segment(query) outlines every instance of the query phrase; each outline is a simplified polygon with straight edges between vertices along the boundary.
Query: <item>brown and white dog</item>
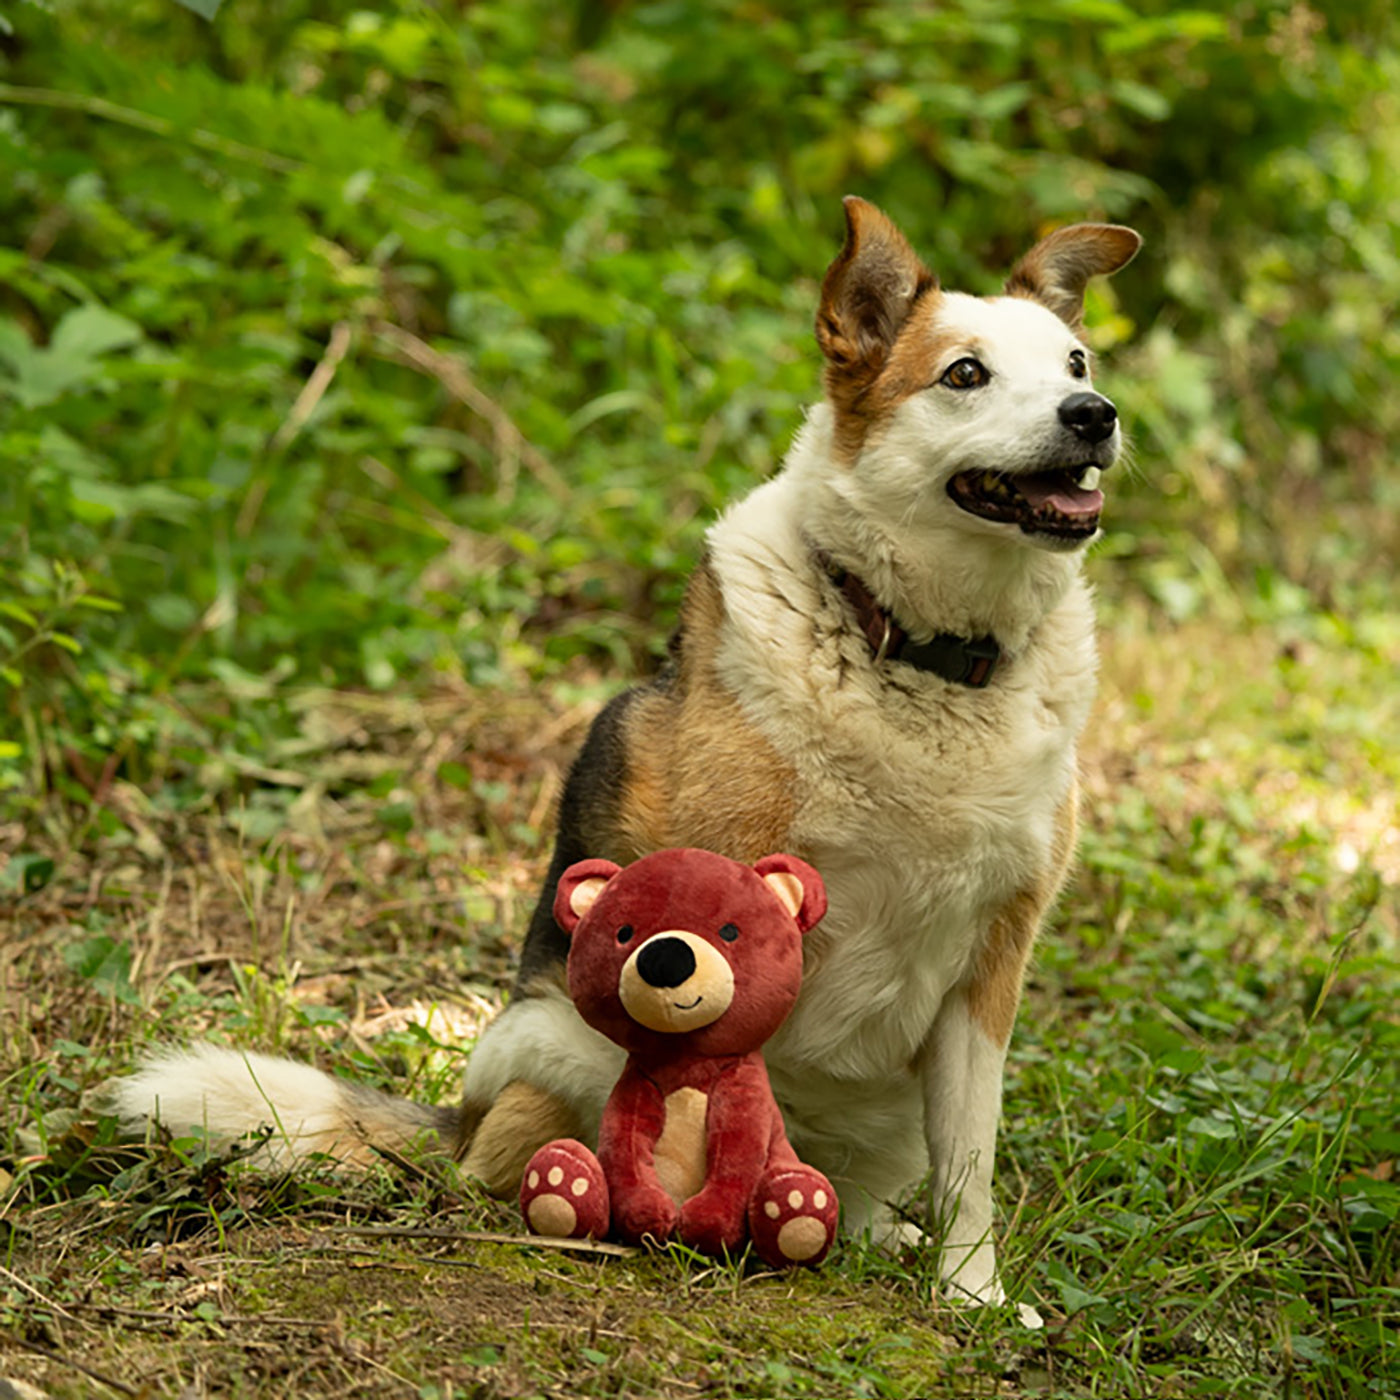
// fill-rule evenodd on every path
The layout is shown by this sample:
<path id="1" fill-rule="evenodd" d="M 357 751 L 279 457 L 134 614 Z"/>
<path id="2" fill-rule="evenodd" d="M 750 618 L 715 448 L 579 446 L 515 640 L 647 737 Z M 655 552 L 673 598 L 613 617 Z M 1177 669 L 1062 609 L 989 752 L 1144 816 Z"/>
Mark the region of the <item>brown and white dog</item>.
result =
<path id="1" fill-rule="evenodd" d="M 564 791 L 553 863 L 527 938 L 515 995 L 471 1053 L 461 1108 L 433 1110 L 351 1086 L 294 1063 L 203 1046 L 163 1053 L 117 1088 L 124 1117 L 201 1125 L 220 1139 L 272 1122 L 271 1156 L 327 1151 L 349 1159 L 434 1129 L 493 1192 L 514 1193 L 527 1158 L 549 1138 L 591 1135 L 620 1068 L 620 1052 L 581 1022 L 564 991 L 565 936 L 551 917 L 556 883 L 566 865 L 592 855 L 624 863 L 664 846 L 701 846 L 750 863 L 778 850 L 800 855 L 823 874 L 830 912 L 808 941 L 802 997 L 765 1054 L 795 1150 L 836 1182 L 850 1227 L 897 1241 L 919 1236 L 894 1208 L 927 1178 L 942 1243 L 941 1272 L 952 1293 L 998 1302 L 990 1191 L 1003 1068 L 1031 944 L 1064 879 L 1076 840 L 1076 746 L 1094 698 L 1096 661 L 1091 600 L 1080 566 L 1104 504 L 1098 481 L 1121 448 L 1115 406 L 1091 387 L 1089 352 L 1079 336 L 1085 282 L 1127 264 L 1141 240 L 1128 228 L 1088 223 L 1054 231 L 1017 263 L 1000 297 L 944 292 L 892 222 L 868 202 L 848 198 L 846 242 L 825 276 L 816 332 L 825 360 L 826 401 L 812 410 L 780 473 L 721 517 L 689 587 L 667 665 L 652 683 L 622 693 L 597 717 Z"/>

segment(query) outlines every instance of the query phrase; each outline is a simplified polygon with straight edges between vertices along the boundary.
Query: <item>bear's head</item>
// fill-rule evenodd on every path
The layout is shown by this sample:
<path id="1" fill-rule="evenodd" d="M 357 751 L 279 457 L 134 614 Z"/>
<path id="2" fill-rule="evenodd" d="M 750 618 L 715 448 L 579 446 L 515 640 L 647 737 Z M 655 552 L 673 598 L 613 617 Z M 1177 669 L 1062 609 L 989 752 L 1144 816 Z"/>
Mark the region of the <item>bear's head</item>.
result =
<path id="1" fill-rule="evenodd" d="M 745 1054 L 760 1047 L 778 1028 L 796 1000 L 802 976 L 802 937 L 826 912 L 826 893 L 818 873 L 795 856 L 772 854 L 751 867 L 706 851 L 686 848 L 655 852 L 625 867 L 595 858 L 570 865 L 559 881 L 554 907 L 555 920 L 571 937 L 568 971 L 570 994 L 585 1021 L 630 1052 L 667 1054 L 681 1048 L 701 1056 Z"/>

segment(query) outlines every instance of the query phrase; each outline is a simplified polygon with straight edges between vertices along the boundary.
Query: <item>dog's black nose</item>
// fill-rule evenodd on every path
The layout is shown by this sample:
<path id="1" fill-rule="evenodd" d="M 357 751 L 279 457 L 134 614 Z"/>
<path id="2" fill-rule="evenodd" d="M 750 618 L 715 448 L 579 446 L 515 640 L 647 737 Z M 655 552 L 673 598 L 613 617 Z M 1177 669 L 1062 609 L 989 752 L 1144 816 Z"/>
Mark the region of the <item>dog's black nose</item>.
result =
<path id="1" fill-rule="evenodd" d="M 636 963 L 638 973 L 649 986 L 660 988 L 680 987 L 695 971 L 697 965 L 693 949 L 681 938 L 661 937 L 650 940 L 639 952 Z"/>
<path id="2" fill-rule="evenodd" d="M 1058 415 L 1062 424 L 1086 442 L 1097 443 L 1104 441 L 1113 433 L 1116 422 L 1116 409 L 1112 402 L 1100 394 L 1084 391 L 1067 396 L 1058 407 Z"/>

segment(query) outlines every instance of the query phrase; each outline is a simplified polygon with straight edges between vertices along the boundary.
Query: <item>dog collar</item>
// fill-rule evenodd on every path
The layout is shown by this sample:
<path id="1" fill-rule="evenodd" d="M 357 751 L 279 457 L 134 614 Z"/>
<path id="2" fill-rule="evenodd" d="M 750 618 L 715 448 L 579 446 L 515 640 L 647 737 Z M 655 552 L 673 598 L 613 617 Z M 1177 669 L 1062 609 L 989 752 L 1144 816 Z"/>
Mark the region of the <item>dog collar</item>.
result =
<path id="1" fill-rule="evenodd" d="M 906 631 L 890 613 L 879 604 L 863 581 L 843 568 L 822 550 L 815 552 L 819 563 L 854 611 L 859 626 L 877 664 L 885 660 L 896 660 L 950 681 L 974 688 L 985 688 L 993 677 L 1001 657 L 1001 648 L 994 637 L 967 638 L 951 633 L 940 633 L 924 643 L 911 641 Z"/>

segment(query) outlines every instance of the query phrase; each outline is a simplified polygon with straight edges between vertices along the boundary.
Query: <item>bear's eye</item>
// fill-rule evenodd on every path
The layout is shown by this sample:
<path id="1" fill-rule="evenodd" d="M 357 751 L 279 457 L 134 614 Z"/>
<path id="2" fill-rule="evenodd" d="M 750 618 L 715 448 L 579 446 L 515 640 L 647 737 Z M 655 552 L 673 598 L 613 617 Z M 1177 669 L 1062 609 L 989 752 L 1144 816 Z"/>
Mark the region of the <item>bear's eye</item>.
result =
<path id="1" fill-rule="evenodd" d="M 616 937 L 619 944 L 625 944 L 629 942 L 634 935 L 634 928 L 630 925 L 623 925 L 618 929 Z"/>
<path id="2" fill-rule="evenodd" d="M 738 939 L 740 931 L 736 925 L 732 923 L 728 923 L 719 930 L 720 937 L 727 942 L 732 942 Z"/>

